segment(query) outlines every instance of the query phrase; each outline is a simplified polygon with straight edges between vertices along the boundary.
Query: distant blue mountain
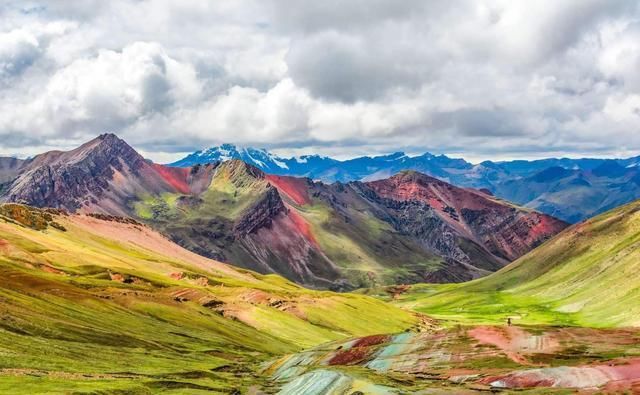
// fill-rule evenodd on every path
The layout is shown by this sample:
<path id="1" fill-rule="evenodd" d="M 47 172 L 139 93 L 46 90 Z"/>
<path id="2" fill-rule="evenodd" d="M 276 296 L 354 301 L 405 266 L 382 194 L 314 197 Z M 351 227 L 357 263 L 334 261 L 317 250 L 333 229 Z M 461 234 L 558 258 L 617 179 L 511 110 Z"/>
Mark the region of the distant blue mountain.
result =
<path id="1" fill-rule="evenodd" d="M 268 173 L 304 177 L 327 182 L 346 182 L 359 180 L 370 181 L 389 177 L 403 170 L 415 170 L 459 186 L 488 190 L 496 196 L 539 210 L 570 222 L 576 222 L 616 206 L 640 198 L 640 156 L 626 159 L 568 158 L 553 158 L 529 161 L 523 160 L 495 162 L 489 161 L 473 164 L 462 159 L 428 153 L 417 156 L 410 156 L 400 151 L 387 155 L 359 157 L 347 160 L 339 160 L 316 155 L 288 158 L 280 157 L 264 149 L 240 148 L 231 144 L 223 145 L 196 152 L 170 165 L 178 167 L 185 167 L 212 162 L 240 159 Z"/>
<path id="2" fill-rule="evenodd" d="M 184 167 L 232 159 L 240 159 L 268 173 L 306 177 L 327 182 L 339 181 L 344 182 L 367 179 L 382 179 L 406 169 L 411 169 L 442 178 L 446 178 L 450 174 L 446 169 L 469 170 L 474 166 L 462 159 L 453 159 L 444 155 L 436 156 L 429 153 L 411 157 L 402 152 L 372 157 L 366 156 L 342 161 L 317 155 L 308 155 L 299 157 L 287 158 L 280 157 L 264 149 L 243 148 L 230 144 L 224 144 L 219 146 L 195 152 L 176 162 L 169 164 L 169 166 Z"/>

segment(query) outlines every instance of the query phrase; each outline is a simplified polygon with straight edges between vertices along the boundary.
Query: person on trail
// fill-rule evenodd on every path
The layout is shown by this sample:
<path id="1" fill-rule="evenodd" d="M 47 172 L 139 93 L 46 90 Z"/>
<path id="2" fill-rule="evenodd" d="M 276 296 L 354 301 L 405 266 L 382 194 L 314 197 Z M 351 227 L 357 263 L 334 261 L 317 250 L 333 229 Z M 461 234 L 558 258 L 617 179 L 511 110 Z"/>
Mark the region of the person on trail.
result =
<path id="1" fill-rule="evenodd" d="M 511 318 L 512 317 L 508 317 L 507 320 L 508 327 L 509 325 L 510 327 L 512 323 Z"/>

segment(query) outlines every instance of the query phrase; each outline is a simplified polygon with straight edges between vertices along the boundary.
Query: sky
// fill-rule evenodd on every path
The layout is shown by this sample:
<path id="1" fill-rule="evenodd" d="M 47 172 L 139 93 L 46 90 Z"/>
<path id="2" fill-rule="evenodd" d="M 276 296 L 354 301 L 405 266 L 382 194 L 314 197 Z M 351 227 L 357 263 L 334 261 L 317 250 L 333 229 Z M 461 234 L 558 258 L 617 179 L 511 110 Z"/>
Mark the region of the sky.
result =
<path id="1" fill-rule="evenodd" d="M 225 143 L 267 148 L 284 155 L 317 153 L 341 158 L 399 151 L 444 153 L 476 161 L 557 156 L 626 157 L 640 154 L 640 3 L 636 0 L 499 0 L 485 1 L 447 0 L 333 0 L 311 1 L 285 0 L 141 0 L 27 1 L 0 0 L 0 155 L 26 157 L 51 149 L 69 149 L 104 132 L 114 132 L 154 161 L 168 162 L 200 148 Z"/>

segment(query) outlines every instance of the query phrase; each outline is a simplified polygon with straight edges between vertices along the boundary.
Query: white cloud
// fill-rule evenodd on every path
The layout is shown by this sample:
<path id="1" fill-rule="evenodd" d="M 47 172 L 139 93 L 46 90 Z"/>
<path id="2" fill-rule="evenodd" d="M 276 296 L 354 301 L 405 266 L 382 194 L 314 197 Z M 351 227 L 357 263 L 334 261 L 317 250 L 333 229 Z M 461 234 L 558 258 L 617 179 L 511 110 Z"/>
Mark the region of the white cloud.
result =
<path id="1" fill-rule="evenodd" d="M 637 134 L 637 110 L 640 91 L 640 10 L 636 1 L 615 0 L 523 1 L 417 1 L 365 0 L 306 2 L 283 0 L 206 1 L 122 0 L 76 3 L 34 0 L 0 5 L 0 152 L 32 152 L 38 147 L 71 146 L 105 131 L 114 131 L 151 156 L 159 159 L 213 143 L 230 142 L 294 150 L 312 146 L 342 154 L 403 149 L 466 153 L 475 157 L 542 156 L 547 152 L 618 153 L 616 141 L 626 141 L 628 150 L 640 150 Z"/>
<path id="2" fill-rule="evenodd" d="M 33 123 L 20 126 L 5 123 L 3 128 L 12 129 L 28 128 L 52 134 L 82 132 L 89 128 L 111 129 L 115 126 L 123 127 L 151 113 L 161 112 L 170 106 L 196 104 L 200 96 L 201 86 L 191 65 L 178 62 L 167 55 L 160 45 L 151 43 L 132 43 L 119 52 L 101 49 L 95 57 L 81 58 L 58 70 L 51 76 L 47 83 L 35 97 L 27 96 L 21 106 L 38 114 Z"/>

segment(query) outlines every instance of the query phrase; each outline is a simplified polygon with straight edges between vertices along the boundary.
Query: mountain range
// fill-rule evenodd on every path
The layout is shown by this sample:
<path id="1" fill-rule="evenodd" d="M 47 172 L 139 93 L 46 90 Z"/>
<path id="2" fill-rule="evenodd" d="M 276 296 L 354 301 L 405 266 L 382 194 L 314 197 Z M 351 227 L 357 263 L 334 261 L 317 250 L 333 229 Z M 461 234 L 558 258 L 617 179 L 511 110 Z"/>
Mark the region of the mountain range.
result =
<path id="1" fill-rule="evenodd" d="M 127 216 L 148 224 L 184 247 L 199 254 L 263 273 L 278 273 L 289 279 L 311 287 L 344 290 L 375 285 L 422 282 L 458 282 L 480 277 L 503 267 L 562 230 L 567 224 L 552 217 L 519 207 L 494 197 L 486 191 L 458 187 L 414 171 L 406 171 L 389 178 L 375 181 L 326 184 L 309 179 L 269 174 L 238 159 L 184 168 L 159 165 L 147 161 L 124 141 L 112 134 L 105 134 L 69 152 L 54 151 L 36 156 L 17 167 L 13 179 L 0 186 L 0 201 L 22 203 L 37 207 L 51 207 L 74 212 Z"/>
<path id="2" fill-rule="evenodd" d="M 513 202 L 557 217 L 568 222 L 575 223 L 617 206 L 640 198 L 640 156 L 624 159 L 582 159 L 556 158 L 527 161 L 522 160 L 498 162 L 490 161 L 474 164 L 461 159 L 427 153 L 417 156 L 409 156 L 402 152 L 372 157 L 366 156 L 342 161 L 316 155 L 288 158 L 279 157 L 263 149 L 241 148 L 229 144 L 193 153 L 169 166 L 181 167 L 234 159 L 240 159 L 270 174 L 305 177 L 326 182 L 370 181 L 389 177 L 403 170 L 415 170 L 458 186 L 485 189 L 497 196 Z"/>
<path id="3" fill-rule="evenodd" d="M 516 206 L 484 190 L 458 187 L 411 169 L 380 180 L 325 183 L 313 179 L 267 173 L 239 159 L 181 168 L 150 163 L 115 135 L 106 134 L 68 152 L 49 152 L 24 161 L 1 161 L 5 177 L 0 194 L 0 393 L 22 394 L 95 393 L 167 394 L 204 393 L 311 395 L 339 394 L 510 393 L 636 393 L 640 388 L 639 284 L 640 200 L 570 226 L 550 216 Z M 573 170 L 553 165 L 528 176 L 540 181 L 570 178 Z M 592 174 L 627 174 L 626 165 L 602 163 L 586 171 Z M 342 291 L 367 286 L 350 293 L 307 289 L 274 273 L 281 273 L 303 285 Z M 202 255 L 221 255 L 234 266 Z M 480 277 L 464 283 L 434 284 Z"/>

